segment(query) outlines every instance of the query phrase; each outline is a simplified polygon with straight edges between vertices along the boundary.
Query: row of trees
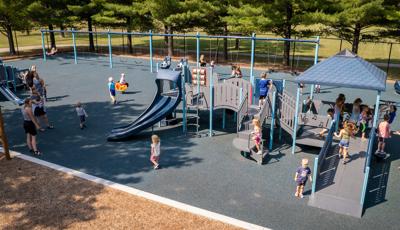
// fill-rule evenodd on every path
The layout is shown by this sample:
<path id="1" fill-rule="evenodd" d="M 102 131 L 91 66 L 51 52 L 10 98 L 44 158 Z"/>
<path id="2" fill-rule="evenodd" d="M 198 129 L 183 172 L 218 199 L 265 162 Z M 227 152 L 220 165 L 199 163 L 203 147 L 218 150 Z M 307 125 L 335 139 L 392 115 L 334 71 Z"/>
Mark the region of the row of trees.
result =
<path id="1" fill-rule="evenodd" d="M 12 31 L 24 31 L 36 26 L 46 27 L 50 30 L 57 28 L 63 29 L 69 27 L 84 25 L 91 31 L 94 24 L 99 26 L 124 28 L 128 31 L 144 31 L 150 29 L 167 33 L 185 32 L 201 29 L 210 34 L 218 34 L 227 35 L 233 33 L 249 35 L 253 32 L 272 32 L 284 38 L 303 37 L 326 34 L 334 35 L 351 43 L 353 52 L 358 53 L 359 42 L 387 37 L 393 37 L 398 39 L 400 34 L 400 0 L 246 0 L 0 0 L 0 31 L 8 38 L 10 54 L 15 54 Z M 284 63 L 289 64 L 290 43 L 286 41 L 284 51 Z M 165 42 L 168 47 L 168 53 L 172 56 L 173 48 L 173 37 L 166 37 Z M 88 36 L 90 50 L 94 50 L 93 36 L 90 32 Z M 56 41 L 54 33 L 50 33 L 51 47 L 56 47 Z M 227 59 L 228 41 L 224 39 L 224 55 Z M 128 50 L 132 53 L 132 39 L 128 35 Z"/>

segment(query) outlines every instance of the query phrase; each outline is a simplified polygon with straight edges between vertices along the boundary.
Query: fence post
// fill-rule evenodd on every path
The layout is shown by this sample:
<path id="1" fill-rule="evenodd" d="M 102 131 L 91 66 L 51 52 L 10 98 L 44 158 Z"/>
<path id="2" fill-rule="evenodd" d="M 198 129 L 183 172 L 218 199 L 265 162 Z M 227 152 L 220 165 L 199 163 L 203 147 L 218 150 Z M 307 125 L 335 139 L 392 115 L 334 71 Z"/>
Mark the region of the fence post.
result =
<path id="1" fill-rule="evenodd" d="M 43 56 L 43 60 L 46 61 L 46 51 L 44 37 L 44 32 L 45 31 L 41 30 L 41 34 L 42 48 Z"/>
<path id="2" fill-rule="evenodd" d="M 214 104 L 213 85 L 213 67 L 210 67 L 210 78 L 209 76 L 210 82 L 209 84 L 210 88 L 210 105 L 209 120 L 209 137 L 212 137 L 213 135 L 213 108 Z"/>
<path id="3" fill-rule="evenodd" d="M 319 161 L 318 157 L 319 156 L 315 157 L 314 162 L 313 176 L 312 187 L 312 194 L 314 194 L 316 190 L 317 175 L 318 173 L 318 166 L 319 162 L 317 161 Z"/>
<path id="4" fill-rule="evenodd" d="M 255 38 L 256 34 L 254 33 L 252 33 L 251 44 L 251 58 L 250 75 L 250 79 L 251 85 L 249 99 L 250 99 L 249 104 L 253 104 L 253 97 L 254 97 L 253 93 L 255 89 L 255 80 L 253 71 L 254 67 L 254 63 L 255 49 Z"/>
<path id="5" fill-rule="evenodd" d="M 276 91 L 274 91 L 272 95 L 272 105 L 271 118 L 270 133 L 270 137 L 269 150 L 271 151 L 273 147 L 274 128 L 275 118 L 275 113 L 276 95 Z M 265 104 L 264 106 L 266 106 Z"/>
<path id="6" fill-rule="evenodd" d="M 111 38 L 110 29 L 108 29 L 107 34 L 108 38 L 109 54 L 109 67 L 112 68 L 113 68 L 112 52 Z"/>
<path id="7" fill-rule="evenodd" d="M 386 68 L 387 75 L 389 73 L 391 58 L 391 56 L 393 43 L 390 43 L 389 56 L 388 55 L 387 69 Z"/>
<path id="8" fill-rule="evenodd" d="M 153 37 L 152 30 L 150 30 L 149 33 L 149 54 L 150 58 L 149 56 L 150 60 L 150 72 L 153 73 L 153 47 L 151 46 L 153 46 L 152 42 L 153 44 L 152 37 Z"/>
<path id="9" fill-rule="evenodd" d="M 314 64 L 315 66 L 318 62 L 319 46 L 320 46 L 319 42 L 320 44 L 320 38 L 318 35 L 316 39 L 317 41 L 315 48 L 314 60 Z M 311 85 L 310 94 L 310 98 L 313 99 L 314 88 L 314 84 Z"/>
<path id="10" fill-rule="evenodd" d="M 75 64 L 79 63 L 77 61 L 77 51 L 76 44 L 75 31 L 73 27 L 72 29 L 72 34 L 73 44 L 74 58 L 74 62 Z"/>
<path id="11" fill-rule="evenodd" d="M 295 152 L 296 144 L 296 138 L 297 132 L 299 109 L 300 94 L 300 90 L 299 86 L 297 87 L 296 100 L 295 110 L 294 125 L 292 137 L 293 140 L 292 145 L 292 154 L 296 153 Z"/>

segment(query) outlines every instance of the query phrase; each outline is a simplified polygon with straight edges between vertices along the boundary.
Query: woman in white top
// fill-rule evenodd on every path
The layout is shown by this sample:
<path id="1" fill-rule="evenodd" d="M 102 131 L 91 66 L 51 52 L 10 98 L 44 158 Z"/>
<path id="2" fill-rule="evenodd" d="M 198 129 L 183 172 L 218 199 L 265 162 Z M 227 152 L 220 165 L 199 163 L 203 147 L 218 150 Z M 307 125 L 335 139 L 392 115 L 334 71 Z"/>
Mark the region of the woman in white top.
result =
<path id="1" fill-rule="evenodd" d="M 154 169 L 158 169 L 159 168 L 159 164 L 160 148 L 160 138 L 156 135 L 152 135 L 151 138 L 152 142 L 151 147 L 151 153 L 150 160 L 153 164 Z"/>

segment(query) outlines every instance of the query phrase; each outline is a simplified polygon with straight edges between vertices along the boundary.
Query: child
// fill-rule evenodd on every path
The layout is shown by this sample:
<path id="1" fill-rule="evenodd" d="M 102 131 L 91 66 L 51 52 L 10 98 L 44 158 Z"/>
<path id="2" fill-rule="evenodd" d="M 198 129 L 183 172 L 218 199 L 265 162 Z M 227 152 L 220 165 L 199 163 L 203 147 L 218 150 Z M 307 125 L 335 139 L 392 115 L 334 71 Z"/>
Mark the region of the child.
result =
<path id="1" fill-rule="evenodd" d="M 201 55 L 200 56 L 199 63 L 200 67 L 206 67 L 207 63 L 205 60 L 205 58 L 203 54 Z"/>
<path id="2" fill-rule="evenodd" d="M 253 138 L 252 139 L 254 140 L 257 151 L 257 154 L 260 155 L 262 154 L 261 147 L 261 125 L 259 120 L 257 119 L 253 119 L 252 122 L 254 129 L 252 133 L 250 134 L 253 134 Z"/>
<path id="3" fill-rule="evenodd" d="M 318 93 L 316 94 L 320 93 L 321 85 L 317 84 L 315 86 L 315 93 Z"/>
<path id="4" fill-rule="evenodd" d="M 396 116 L 397 107 L 394 105 L 390 105 L 389 116 L 389 121 L 388 119 L 389 124 L 392 124 Z"/>
<path id="5" fill-rule="evenodd" d="M 351 122 L 356 123 L 357 123 L 357 122 L 359 118 L 361 107 L 362 99 L 360 98 L 358 98 L 354 100 L 353 104 L 352 113 L 350 119 Z"/>
<path id="6" fill-rule="evenodd" d="M 160 138 L 156 135 L 152 135 L 151 138 L 152 142 L 151 147 L 151 153 L 150 160 L 153 164 L 154 169 L 158 169 L 159 168 L 159 164 L 160 148 Z"/>
<path id="7" fill-rule="evenodd" d="M 365 106 L 362 111 L 359 118 L 359 126 L 361 130 L 362 134 L 362 140 L 366 140 L 365 136 L 366 132 L 366 131 L 368 127 L 369 120 L 371 120 L 372 116 L 370 114 L 370 110 L 368 106 Z"/>
<path id="8" fill-rule="evenodd" d="M 78 116 L 80 120 L 80 127 L 81 129 L 86 128 L 85 122 L 87 117 L 88 117 L 88 116 L 86 112 L 82 106 L 80 102 L 77 102 L 76 107 L 76 111 Z"/>
<path id="9" fill-rule="evenodd" d="M 303 90 L 305 86 L 303 83 L 299 83 L 298 86 L 300 89 L 300 94 L 303 94 Z"/>
<path id="10" fill-rule="evenodd" d="M 54 126 L 50 124 L 44 102 L 43 98 L 42 98 L 36 90 L 33 90 L 31 98 L 31 103 L 32 111 L 35 116 L 36 117 L 44 122 L 47 128 L 48 129 L 52 129 L 55 127 Z M 46 130 L 43 128 L 39 128 L 40 131 L 44 132 Z"/>
<path id="11" fill-rule="evenodd" d="M 213 60 L 211 60 L 210 65 L 211 68 L 214 68 L 215 66 L 215 61 Z"/>
<path id="12" fill-rule="evenodd" d="M 111 100 L 114 105 L 117 103 L 116 98 L 115 83 L 112 77 L 109 77 L 108 82 L 109 80 L 108 87 L 109 91 Z"/>
<path id="13" fill-rule="evenodd" d="M 297 185 L 295 195 L 296 197 L 303 198 L 303 194 L 304 188 L 308 178 L 312 183 L 311 170 L 308 166 L 308 159 L 304 158 L 303 160 L 302 158 L 301 166 L 297 168 L 296 173 L 294 179 L 295 180 Z"/>
<path id="14" fill-rule="evenodd" d="M 340 142 L 339 143 L 339 158 L 342 158 L 343 156 L 343 164 L 347 163 L 348 155 L 348 151 L 350 139 L 350 137 L 353 137 L 354 139 L 354 135 L 355 127 L 353 123 L 344 122 L 343 129 L 341 129 L 338 135 L 335 131 L 334 135 L 339 138 L 341 138 Z"/>
<path id="15" fill-rule="evenodd" d="M 125 73 L 121 73 L 121 77 L 119 81 L 120 84 L 123 85 L 127 85 L 125 86 L 129 87 L 129 83 L 126 82 L 125 77 Z"/>
<path id="16" fill-rule="evenodd" d="M 390 118 L 388 114 L 385 114 L 384 117 L 384 121 L 381 122 L 378 127 L 378 148 L 377 152 L 380 153 L 384 153 L 386 139 L 390 138 L 390 125 L 389 120 Z"/>
<path id="17" fill-rule="evenodd" d="M 266 80 L 267 74 L 268 73 L 264 72 L 261 75 L 261 79 L 259 82 L 260 93 L 259 100 L 259 104 L 258 108 L 260 111 L 264 103 L 269 91 L 272 87 L 272 85 L 271 80 Z"/>
<path id="18" fill-rule="evenodd" d="M 327 110 L 327 114 L 328 120 L 332 120 L 334 115 L 334 110 L 335 109 L 331 108 Z M 328 130 L 327 128 L 323 128 L 319 134 L 320 137 L 323 137 L 324 135 Z"/>

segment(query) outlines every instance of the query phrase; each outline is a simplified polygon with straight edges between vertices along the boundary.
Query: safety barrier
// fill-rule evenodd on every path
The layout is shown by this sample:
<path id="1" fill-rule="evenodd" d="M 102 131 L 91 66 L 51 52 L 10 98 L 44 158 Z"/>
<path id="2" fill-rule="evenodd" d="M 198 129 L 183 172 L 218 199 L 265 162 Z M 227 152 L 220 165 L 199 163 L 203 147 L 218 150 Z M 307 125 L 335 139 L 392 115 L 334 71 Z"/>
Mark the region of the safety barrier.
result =
<path id="1" fill-rule="evenodd" d="M 320 173 L 321 167 L 325 159 L 326 155 L 332 146 L 333 136 L 335 130 L 336 124 L 335 126 L 336 121 L 334 120 L 333 119 L 330 125 L 329 130 L 329 131 L 326 137 L 326 139 L 323 146 L 320 151 L 318 156 L 315 158 L 314 163 L 314 170 L 312 186 L 312 193 L 315 193 L 317 184 L 317 177 Z"/>
<path id="2" fill-rule="evenodd" d="M 296 99 L 285 90 L 284 89 L 282 94 L 278 93 L 278 100 L 280 108 L 280 123 L 281 127 L 291 134 L 293 133 L 294 126 L 294 122 L 296 107 Z"/>
<path id="3" fill-rule="evenodd" d="M 248 112 L 248 95 L 245 95 L 245 96 L 241 103 L 237 113 L 237 132 L 239 132 L 241 128 L 243 120 L 247 116 Z"/>

